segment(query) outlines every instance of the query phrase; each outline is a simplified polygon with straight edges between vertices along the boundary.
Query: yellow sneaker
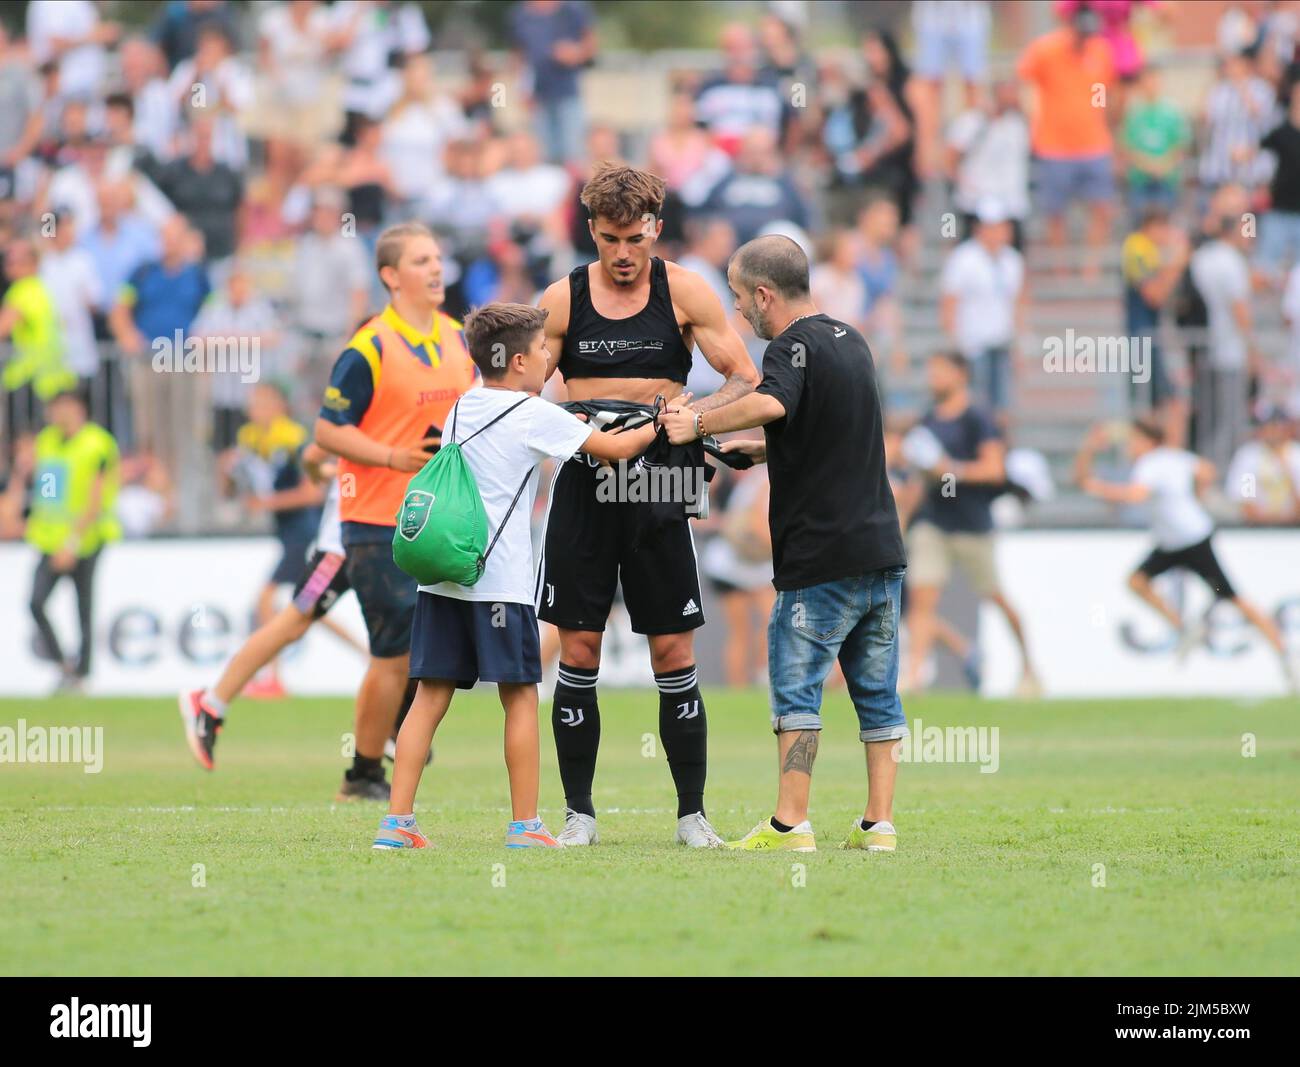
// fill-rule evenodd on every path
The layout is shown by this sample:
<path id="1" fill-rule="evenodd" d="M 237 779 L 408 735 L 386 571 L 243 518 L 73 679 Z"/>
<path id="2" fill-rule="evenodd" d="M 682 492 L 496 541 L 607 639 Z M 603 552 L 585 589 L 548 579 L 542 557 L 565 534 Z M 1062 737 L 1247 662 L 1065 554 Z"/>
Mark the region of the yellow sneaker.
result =
<path id="1" fill-rule="evenodd" d="M 840 847 L 846 849 L 861 849 L 872 852 L 896 852 L 897 832 L 891 822 L 885 821 L 876 822 L 870 830 L 863 830 L 860 820 L 855 820 L 849 836 Z"/>
<path id="2" fill-rule="evenodd" d="M 815 852 L 816 848 L 814 835 L 810 822 L 806 820 L 784 833 L 775 829 L 767 819 L 756 826 L 739 841 L 727 842 L 725 848 L 741 850 L 786 850 L 798 852 Z"/>

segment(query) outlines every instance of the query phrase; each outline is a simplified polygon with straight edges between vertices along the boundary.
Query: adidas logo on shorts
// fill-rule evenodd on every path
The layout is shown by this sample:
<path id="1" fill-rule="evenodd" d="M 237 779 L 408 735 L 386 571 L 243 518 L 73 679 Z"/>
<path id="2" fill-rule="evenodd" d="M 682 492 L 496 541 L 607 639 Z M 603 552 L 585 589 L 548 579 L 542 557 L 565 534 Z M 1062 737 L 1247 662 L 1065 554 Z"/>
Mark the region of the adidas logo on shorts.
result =
<path id="1" fill-rule="evenodd" d="M 699 613 L 700 609 L 692 597 L 688 601 L 682 611 L 682 616 L 686 616 Z"/>

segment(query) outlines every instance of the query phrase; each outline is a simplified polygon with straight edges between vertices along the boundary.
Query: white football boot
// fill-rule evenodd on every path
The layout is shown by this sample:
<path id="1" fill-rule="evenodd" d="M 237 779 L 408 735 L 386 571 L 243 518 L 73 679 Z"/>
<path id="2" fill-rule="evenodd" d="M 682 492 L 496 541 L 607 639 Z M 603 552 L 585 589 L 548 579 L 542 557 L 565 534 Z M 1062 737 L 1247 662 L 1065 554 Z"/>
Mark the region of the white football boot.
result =
<path id="1" fill-rule="evenodd" d="M 720 848 L 724 842 L 707 820 L 702 813 L 695 813 L 679 818 L 676 833 L 676 841 L 680 844 L 693 848 Z"/>
<path id="2" fill-rule="evenodd" d="M 578 847 L 598 844 L 599 840 L 595 817 L 580 813 L 565 807 L 565 826 L 555 837 L 564 847 Z"/>

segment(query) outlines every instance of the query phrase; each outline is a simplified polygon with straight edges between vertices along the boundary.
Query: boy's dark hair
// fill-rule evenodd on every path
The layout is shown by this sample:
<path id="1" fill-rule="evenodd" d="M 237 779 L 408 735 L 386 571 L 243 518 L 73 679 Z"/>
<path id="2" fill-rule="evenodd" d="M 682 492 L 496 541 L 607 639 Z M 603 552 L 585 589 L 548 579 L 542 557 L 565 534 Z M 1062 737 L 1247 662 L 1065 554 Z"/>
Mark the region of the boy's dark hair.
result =
<path id="1" fill-rule="evenodd" d="M 89 412 L 89 399 L 85 388 L 80 385 L 75 385 L 62 388 L 45 402 L 47 407 L 53 404 L 64 401 L 72 401 L 79 405 L 84 414 Z"/>
<path id="2" fill-rule="evenodd" d="M 971 367 L 969 359 L 956 350 L 943 349 L 934 353 L 931 358 L 945 361 L 963 374 L 969 382 L 971 376 Z"/>
<path id="3" fill-rule="evenodd" d="M 1136 431 L 1157 445 L 1163 444 L 1165 440 L 1165 431 L 1156 421 L 1146 418 L 1134 419 L 1132 425 Z"/>
<path id="4" fill-rule="evenodd" d="M 129 116 L 134 117 L 135 113 L 135 107 L 133 99 L 130 94 L 123 92 L 115 92 L 109 94 L 105 99 L 104 103 L 106 108 L 118 108 L 123 109 L 127 112 Z"/>
<path id="5" fill-rule="evenodd" d="M 546 310 L 529 305 L 516 303 L 492 302 L 472 311 L 464 323 L 464 334 L 471 357 L 485 380 L 497 380 L 505 375 L 510 359 L 514 354 L 528 351 L 538 331 L 542 330 L 548 314 Z"/>

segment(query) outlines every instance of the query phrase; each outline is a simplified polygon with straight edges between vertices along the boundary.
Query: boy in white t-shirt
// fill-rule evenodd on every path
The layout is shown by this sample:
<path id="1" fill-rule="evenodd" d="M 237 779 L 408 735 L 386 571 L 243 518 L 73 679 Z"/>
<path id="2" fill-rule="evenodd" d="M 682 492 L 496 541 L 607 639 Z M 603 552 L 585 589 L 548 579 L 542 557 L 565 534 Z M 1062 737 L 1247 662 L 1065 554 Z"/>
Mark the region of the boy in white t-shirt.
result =
<path id="1" fill-rule="evenodd" d="M 1148 504 L 1156 546 L 1129 578 L 1132 591 L 1161 614 L 1180 635 L 1178 652 L 1181 658 L 1204 639 L 1206 631 L 1204 618 L 1185 625 L 1178 612 L 1154 588 L 1152 579 L 1174 568 L 1187 569 L 1205 581 L 1217 599 L 1229 601 L 1262 634 L 1278 654 L 1290 690 L 1300 692 L 1300 669 L 1288 657 L 1280 630 L 1269 616 L 1237 594 L 1216 556 L 1212 543 L 1214 520 L 1199 501 L 1199 494 L 1216 481 L 1215 465 L 1191 452 L 1164 445 L 1164 432 L 1156 423 L 1137 419 L 1128 433 L 1128 451 L 1134 465 L 1127 483 L 1107 482 L 1091 474 L 1094 453 L 1114 442 L 1108 425 L 1094 426 L 1076 459 L 1076 478 L 1083 491 L 1115 504 Z"/>
<path id="2" fill-rule="evenodd" d="M 505 751 L 513 815 L 506 832 L 506 847 L 562 847 L 537 818 L 539 755 L 537 684 L 542 678 L 535 604 L 535 574 L 529 520 L 537 485 L 537 465 L 547 457 L 564 462 L 579 451 L 603 460 L 631 459 L 647 449 L 657 432 L 654 424 L 616 434 L 593 430 L 577 417 L 537 396 L 544 386 L 549 357 L 543 329 L 547 311 L 522 304 L 491 303 L 470 314 L 464 325 L 466 343 L 483 379 L 483 387 L 464 394 L 453 410 L 443 440 L 464 444 L 464 456 L 476 480 L 488 519 L 489 542 L 496 538 L 480 580 L 470 588 L 447 582 L 420 588 L 412 629 L 410 674 L 420 685 L 398 738 L 389 814 L 382 820 L 374 848 L 424 848 L 430 845 L 413 818 L 414 801 L 428 748 L 457 688 L 472 688 L 477 681 L 496 682 L 505 715 Z"/>

